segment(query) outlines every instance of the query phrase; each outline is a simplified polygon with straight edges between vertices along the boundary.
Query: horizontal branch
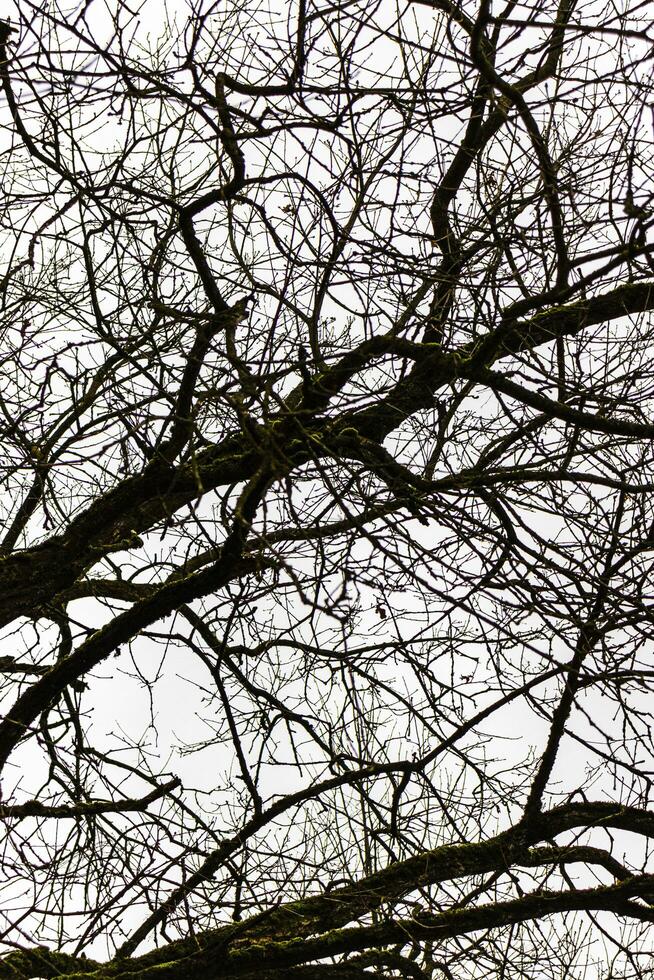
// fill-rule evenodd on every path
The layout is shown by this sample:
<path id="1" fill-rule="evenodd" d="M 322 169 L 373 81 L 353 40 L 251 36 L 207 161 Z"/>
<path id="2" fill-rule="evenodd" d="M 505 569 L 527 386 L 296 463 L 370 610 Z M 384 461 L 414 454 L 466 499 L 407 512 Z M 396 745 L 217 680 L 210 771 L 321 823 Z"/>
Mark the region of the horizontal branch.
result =
<path id="1" fill-rule="evenodd" d="M 612 418 L 579 410 L 564 403 L 532 391 L 500 374 L 486 369 L 478 369 L 466 372 L 466 376 L 480 382 L 493 391 L 505 394 L 541 412 L 546 416 L 568 422 L 586 430 L 636 438 L 651 439 L 654 435 L 654 424 L 632 422 L 627 419 Z"/>
<path id="2" fill-rule="evenodd" d="M 650 903 L 654 897 L 654 875 L 644 874 L 607 886 L 559 892 L 536 891 L 511 900 L 473 907 L 451 909 L 436 914 L 419 912 L 410 918 L 385 920 L 369 926 L 333 930 L 307 938 L 298 934 L 283 940 L 274 932 L 274 938 L 244 938 L 242 923 L 231 925 L 223 936 L 218 930 L 194 938 L 190 951 L 181 955 L 180 944 L 174 944 L 135 960 L 115 960 L 103 965 L 41 950 L 13 953 L 0 962 L 0 978 L 27 978 L 66 975 L 97 980 L 122 977 L 131 980 L 184 980 L 190 975 L 200 978 L 230 978 L 267 975 L 285 977 L 287 969 L 321 959 L 411 942 L 441 943 L 452 938 L 573 911 L 606 911 L 647 922 L 654 922 L 654 910 L 632 900 L 641 898 Z M 264 914 L 256 919 L 270 921 Z"/>
<path id="3" fill-rule="evenodd" d="M 113 800 L 92 800 L 78 803 L 72 806 L 64 805 L 46 805 L 37 800 L 32 800 L 17 804 L 5 803 L 0 805 L 0 817 L 7 819 L 15 819 L 29 817 L 75 818 L 92 815 L 135 811 L 142 812 L 152 803 L 168 794 L 173 790 L 181 786 L 181 779 L 175 777 L 145 796 L 137 799 Z"/>
<path id="4" fill-rule="evenodd" d="M 604 828 L 625 830 L 654 839 L 654 813 L 642 809 L 601 802 L 564 805 L 533 816 L 528 826 L 519 825 L 486 841 L 445 845 L 393 864 L 351 885 L 271 909 L 265 916 L 240 924 L 240 934 L 251 939 L 270 937 L 305 937 L 339 928 L 378 909 L 384 904 L 401 900 L 417 889 L 455 879 L 506 870 L 515 864 L 533 866 L 539 855 L 529 847 L 570 830 Z M 121 955 L 131 955 L 143 939 L 195 888 L 211 879 L 221 863 L 275 816 L 313 795 L 310 789 L 281 800 L 250 821 L 241 833 L 230 841 L 225 841 L 182 886 L 176 890 L 136 931 L 120 951 Z M 325 792 L 348 782 L 361 781 L 391 770 L 391 766 L 380 766 L 332 778 L 313 789 Z M 140 958 L 139 962 L 159 962 L 170 956 L 190 955 L 197 941 L 197 936 Z M 552 851 L 540 855 L 540 864 L 551 864 Z M 213 942 L 222 930 L 206 933 L 206 943 Z M 593 859 L 603 852 L 593 847 Z M 591 849 L 585 857 L 591 859 Z"/>
<path id="5" fill-rule="evenodd" d="M 282 968 L 329 956 L 336 956 L 398 943 L 403 945 L 410 941 L 426 941 L 433 944 L 483 930 L 499 928 L 570 911 L 609 911 L 654 923 L 654 910 L 643 907 L 630 900 L 637 897 L 650 901 L 654 896 L 654 875 L 642 875 L 611 886 L 563 892 L 534 892 L 513 900 L 470 908 L 450 910 L 435 915 L 420 913 L 409 919 L 384 921 L 372 926 L 331 931 L 326 935 L 305 939 L 261 941 L 221 956 L 220 968 L 212 964 L 216 976 L 228 978 L 241 976 L 260 966 Z M 156 974 L 164 980 L 180 980 L 189 964 L 180 967 L 173 963 Z M 210 956 L 210 949 L 198 958 L 206 963 Z M 147 977 L 147 971 L 139 976 Z"/>

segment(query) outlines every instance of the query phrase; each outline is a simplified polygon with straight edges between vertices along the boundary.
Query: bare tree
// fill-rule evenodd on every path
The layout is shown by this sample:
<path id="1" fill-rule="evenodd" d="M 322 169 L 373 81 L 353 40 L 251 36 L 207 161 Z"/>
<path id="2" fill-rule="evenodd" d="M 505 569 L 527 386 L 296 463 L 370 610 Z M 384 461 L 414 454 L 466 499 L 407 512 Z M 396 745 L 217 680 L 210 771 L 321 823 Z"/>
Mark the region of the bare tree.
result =
<path id="1" fill-rule="evenodd" d="M 651 26 L 642 2 L 455 0 L 318 0 L 170 3 L 25 1 L 0 28 L 2 195 L 2 541 L 0 546 L 2 847 L 0 978 L 391 978 L 651 977 L 654 904 L 653 713 L 654 392 Z"/>

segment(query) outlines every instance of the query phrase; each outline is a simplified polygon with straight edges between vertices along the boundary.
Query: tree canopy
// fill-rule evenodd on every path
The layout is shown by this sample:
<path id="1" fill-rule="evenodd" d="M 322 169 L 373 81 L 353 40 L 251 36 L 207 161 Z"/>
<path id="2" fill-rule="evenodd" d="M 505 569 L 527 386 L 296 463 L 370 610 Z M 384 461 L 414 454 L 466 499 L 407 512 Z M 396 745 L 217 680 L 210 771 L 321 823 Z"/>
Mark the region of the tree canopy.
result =
<path id="1" fill-rule="evenodd" d="M 651 976 L 654 914 L 653 570 L 654 546 L 654 208 L 651 71 L 654 39 L 646 5 L 640 2 L 439 0 L 83 0 L 23 0 L 0 24 L 1 321 L 0 760 L 1 764 L 0 978 L 354 980 L 367 978 L 638 978 Z"/>

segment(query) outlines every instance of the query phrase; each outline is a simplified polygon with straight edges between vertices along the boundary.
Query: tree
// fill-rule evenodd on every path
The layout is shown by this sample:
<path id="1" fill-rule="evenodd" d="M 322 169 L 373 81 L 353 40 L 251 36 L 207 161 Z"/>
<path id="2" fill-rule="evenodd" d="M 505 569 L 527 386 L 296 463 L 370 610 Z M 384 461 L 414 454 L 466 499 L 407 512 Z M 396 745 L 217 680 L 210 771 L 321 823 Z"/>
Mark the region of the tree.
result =
<path id="1" fill-rule="evenodd" d="M 3 205 L 2 342 L 3 535 L 0 554 L 2 827 L 2 977 L 232 978 L 649 977 L 654 906 L 652 777 L 653 344 L 652 38 L 645 5 L 543 0 L 524 6 L 476 0 L 366 0 L 171 4 L 25 2 L 0 29 Z"/>

